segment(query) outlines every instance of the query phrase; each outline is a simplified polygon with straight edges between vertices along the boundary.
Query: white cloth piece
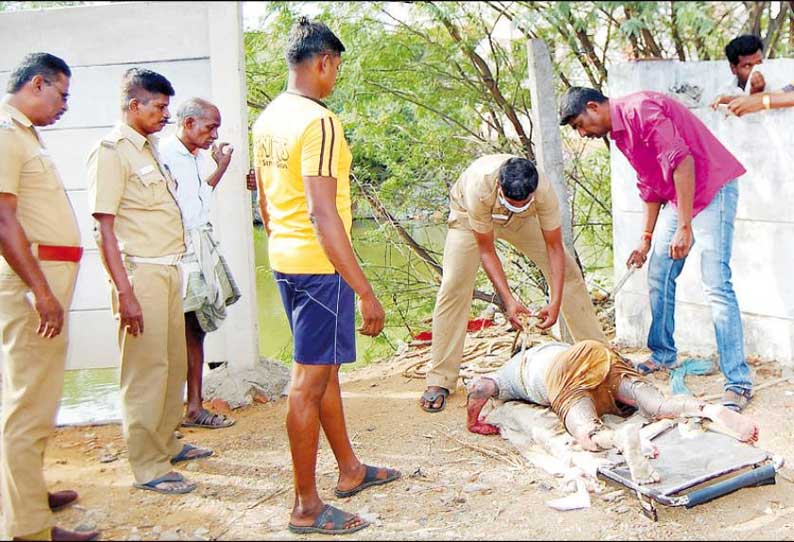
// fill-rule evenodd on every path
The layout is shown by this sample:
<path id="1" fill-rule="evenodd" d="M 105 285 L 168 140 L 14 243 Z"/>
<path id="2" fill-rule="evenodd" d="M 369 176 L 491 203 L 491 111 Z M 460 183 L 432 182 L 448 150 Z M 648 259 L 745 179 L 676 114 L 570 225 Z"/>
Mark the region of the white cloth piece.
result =
<path id="1" fill-rule="evenodd" d="M 201 228 L 188 229 L 186 233 L 187 241 L 187 249 L 184 260 L 181 266 L 183 287 L 183 300 L 187 295 L 188 279 L 190 272 L 201 272 L 208 291 L 207 300 L 214 305 L 221 294 L 216 274 L 214 270 L 214 260 L 212 256 L 212 246 L 209 239 L 203 233 L 211 236 L 212 228 L 209 224 Z"/>
<path id="2" fill-rule="evenodd" d="M 769 69 L 762 64 L 754 67 L 748 78 L 748 82 L 743 90 L 739 85 L 738 78 L 734 75 L 730 82 L 720 87 L 716 95 L 719 96 L 736 96 L 749 95 L 751 88 L 749 81 L 753 74 L 757 71 L 763 75 L 765 82 L 764 92 L 777 92 L 782 90 L 790 82 L 772 74 L 773 70 Z"/>
<path id="3" fill-rule="evenodd" d="M 191 154 L 175 134 L 160 141 L 158 148 L 161 160 L 170 172 L 176 183 L 176 194 L 186 231 L 202 226 L 210 221 L 210 206 L 214 189 L 204 181 L 216 170 L 215 162 L 207 151 L 199 149 L 196 155 Z"/>

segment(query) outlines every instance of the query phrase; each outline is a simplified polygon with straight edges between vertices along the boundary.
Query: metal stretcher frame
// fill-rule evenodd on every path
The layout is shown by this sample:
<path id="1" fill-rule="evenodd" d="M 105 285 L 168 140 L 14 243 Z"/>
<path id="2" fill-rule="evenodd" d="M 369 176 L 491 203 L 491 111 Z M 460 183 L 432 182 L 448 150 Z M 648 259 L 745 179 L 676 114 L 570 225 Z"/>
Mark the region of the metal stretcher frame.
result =
<path id="1" fill-rule="evenodd" d="M 690 508 L 705 503 L 743 488 L 774 484 L 777 472 L 785 463 L 782 458 L 723 434 L 711 431 L 687 433 L 678 429 L 678 424 L 673 424 L 651 440 L 659 451 L 659 456 L 650 462 L 663 479 L 658 484 L 638 485 L 633 481 L 627 465 L 620 459 L 611 465 L 598 468 L 599 475 L 635 491 L 641 504 L 643 513 L 653 520 L 657 520 L 655 502 L 665 506 Z M 720 478 L 722 479 L 713 483 L 708 483 Z"/>

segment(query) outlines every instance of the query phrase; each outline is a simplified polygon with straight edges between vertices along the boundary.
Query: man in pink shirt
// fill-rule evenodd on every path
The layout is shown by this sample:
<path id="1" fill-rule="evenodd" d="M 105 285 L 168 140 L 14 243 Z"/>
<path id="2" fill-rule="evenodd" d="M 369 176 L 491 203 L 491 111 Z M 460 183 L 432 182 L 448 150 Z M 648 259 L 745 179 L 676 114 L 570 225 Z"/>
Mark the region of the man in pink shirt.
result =
<path id="1" fill-rule="evenodd" d="M 560 125 L 569 125 L 583 137 L 596 138 L 608 135 L 636 170 L 640 197 L 645 203 L 644 229 L 639 245 L 630 255 L 627 266 L 642 267 L 651 249 L 651 240 L 656 229 L 656 242 L 650 258 L 648 274 L 652 320 L 648 338 L 651 357 L 637 367 L 644 374 L 677 366 L 677 350 L 673 339 L 676 280 L 695 241 L 701 246 L 701 278 L 711 306 L 721 369 L 726 378 L 723 405 L 738 411 L 744 408 L 753 394 L 750 373 L 744 354 L 742 324 L 738 305 L 731 281 L 730 262 L 738 193 L 737 179 L 746 170 L 693 113 L 675 99 L 656 92 L 643 91 L 610 100 L 597 90 L 574 86 L 562 97 L 560 111 Z"/>

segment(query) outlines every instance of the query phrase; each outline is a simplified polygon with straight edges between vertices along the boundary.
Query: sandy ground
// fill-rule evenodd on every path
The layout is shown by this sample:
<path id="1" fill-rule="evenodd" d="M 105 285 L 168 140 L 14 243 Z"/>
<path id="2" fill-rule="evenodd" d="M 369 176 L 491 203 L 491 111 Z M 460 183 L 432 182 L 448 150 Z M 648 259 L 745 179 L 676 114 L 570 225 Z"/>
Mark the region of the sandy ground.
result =
<path id="1" fill-rule="evenodd" d="M 502 438 L 473 435 L 465 431 L 465 392 L 451 396 L 446 411 L 433 415 L 422 412 L 416 404 L 425 382 L 406 379 L 395 366 L 382 362 L 346 375 L 343 390 L 350 435 L 362 459 L 371 464 L 400 468 L 404 479 L 386 486 L 372 488 L 341 502 L 332 495 L 336 479 L 334 459 L 323 439 L 318 464 L 320 494 L 331 503 L 375 521 L 373 526 L 346 538 L 355 539 L 754 539 L 794 540 L 794 475 L 785 467 L 774 486 L 745 489 L 690 510 L 660 507 L 656 524 L 642 516 L 635 498 L 630 495 L 611 503 L 594 494 L 592 509 L 559 513 L 545 506 L 544 501 L 563 496 L 554 478 L 531 467 L 518 469 L 482 451 L 511 449 Z M 177 540 L 182 539 L 309 539 L 287 531 L 288 514 L 292 501 L 292 475 L 285 425 L 286 400 L 255 405 L 234 412 L 238 424 L 223 430 L 183 429 L 184 441 L 214 448 L 215 456 L 179 468 L 200 487 L 186 496 L 168 496 L 134 489 L 119 425 L 59 428 L 46 456 L 46 475 L 53 489 L 74 488 L 82 494 L 79 504 L 56 515 L 57 524 L 69 528 L 97 526 L 105 539 Z M 794 461 L 794 385 L 786 382 L 758 392 L 747 411 L 760 425 L 760 446 Z M 687 377 L 687 382 L 696 394 L 719 392 L 722 375 L 707 377 Z M 757 384 L 781 375 L 776 364 L 756 364 L 753 368 Z M 655 376 L 657 383 L 667 386 L 661 375 Z M 609 484 L 608 493 L 620 487 Z"/>

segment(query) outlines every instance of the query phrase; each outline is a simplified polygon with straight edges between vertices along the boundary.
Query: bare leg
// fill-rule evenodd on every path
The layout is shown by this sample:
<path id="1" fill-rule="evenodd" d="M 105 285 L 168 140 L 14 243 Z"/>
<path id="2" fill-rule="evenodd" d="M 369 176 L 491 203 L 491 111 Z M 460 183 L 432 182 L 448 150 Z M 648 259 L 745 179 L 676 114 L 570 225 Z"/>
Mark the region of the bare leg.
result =
<path id="1" fill-rule="evenodd" d="M 328 384 L 322 397 L 319 414 L 322 427 L 337 461 L 340 473 L 337 486 L 340 491 L 348 491 L 362 483 L 366 474 L 366 468 L 356 456 L 349 439 L 346 427 L 338 375 L 339 366 L 333 366 L 329 375 Z M 384 468 L 380 468 L 377 475 L 379 479 L 385 479 L 388 475 L 388 471 Z"/>
<path id="2" fill-rule="evenodd" d="M 315 366 L 295 363 L 293 368 L 292 379 L 288 400 L 287 428 L 293 464 L 295 498 L 290 522 L 297 526 L 311 526 L 322 510 L 323 503 L 317 492 L 316 483 L 316 463 L 317 459 L 321 412 L 321 407 L 335 368 L 334 366 L 322 365 Z M 344 528 L 360 525 L 363 521 L 360 517 L 351 514 Z M 335 414 L 325 414 L 332 419 L 327 422 L 331 425 L 339 422 L 333 419 Z M 340 396 L 337 416 L 342 416 Z M 351 461 L 355 459 L 351 449 L 351 458 L 346 456 L 345 461 Z M 338 438 L 333 443 L 339 447 Z"/>
<path id="3" fill-rule="evenodd" d="M 499 389 L 495 381 L 489 378 L 479 378 L 472 384 L 470 392 L 467 398 L 467 427 L 470 432 L 486 435 L 496 435 L 500 432 L 498 427 L 479 420 L 479 416 L 484 406 L 488 400 L 498 395 Z"/>
<path id="4" fill-rule="evenodd" d="M 187 402 L 186 417 L 189 421 L 195 419 L 202 409 L 202 387 L 204 356 L 203 345 L 205 334 L 200 325 L 194 312 L 185 313 L 185 328 L 187 351 L 188 368 L 187 383 Z"/>
<path id="5" fill-rule="evenodd" d="M 622 452 L 635 482 L 639 484 L 647 484 L 657 482 L 661 479 L 642 452 L 639 437 L 639 427 L 635 425 L 626 427 L 615 433 L 604 426 L 597 414 L 591 397 L 585 397 L 571 407 L 564 421 L 566 429 L 586 451 L 598 451 L 616 447 Z"/>
<path id="6" fill-rule="evenodd" d="M 653 385 L 645 381 L 623 378 L 617 391 L 617 399 L 623 403 L 638 407 L 644 415 L 655 419 L 704 417 L 726 428 L 740 441 L 751 443 L 758 440 L 758 427 L 749 417 L 731 410 L 721 405 L 711 404 L 698 400 L 691 396 L 679 395 L 667 398 Z"/>

